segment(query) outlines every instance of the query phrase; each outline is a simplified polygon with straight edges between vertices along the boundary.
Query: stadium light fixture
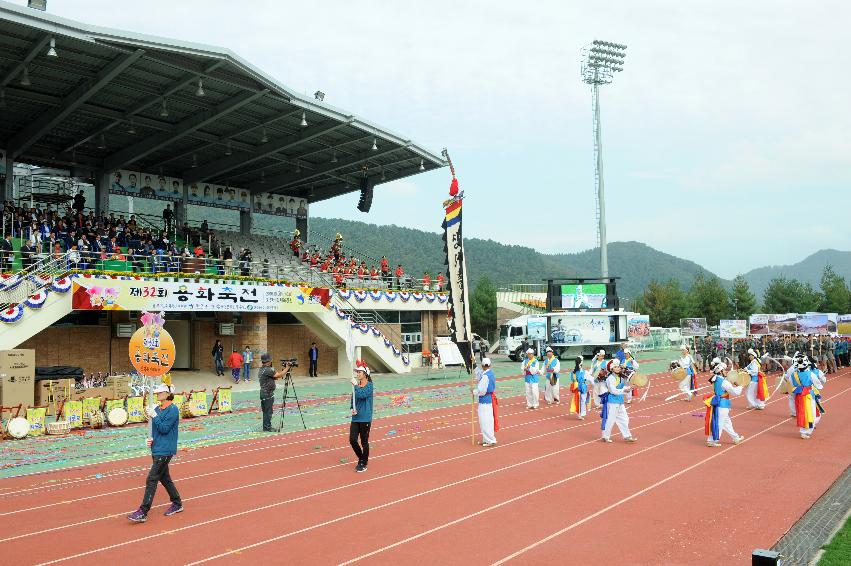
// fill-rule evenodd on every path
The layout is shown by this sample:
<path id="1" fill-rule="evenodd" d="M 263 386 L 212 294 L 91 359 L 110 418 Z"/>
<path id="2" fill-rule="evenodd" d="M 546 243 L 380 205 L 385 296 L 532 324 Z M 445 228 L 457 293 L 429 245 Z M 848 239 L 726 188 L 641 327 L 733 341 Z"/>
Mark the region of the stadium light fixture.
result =
<path id="1" fill-rule="evenodd" d="M 265 179 L 265 171 L 261 171 L 260 181 L 260 184 L 265 184 L 266 180 Z"/>
<path id="2" fill-rule="evenodd" d="M 197 154 L 193 153 L 192 158 L 192 162 L 191 167 L 193 168 L 197 168 Z"/>
<path id="3" fill-rule="evenodd" d="M 386 177 L 383 165 L 381 168 L 381 181 L 386 181 Z"/>
<path id="4" fill-rule="evenodd" d="M 306 119 L 306 114 L 307 113 L 303 112 L 300 125 L 302 126 L 300 127 L 307 127 L 308 125 L 308 123 Z"/>
<path id="5" fill-rule="evenodd" d="M 104 134 L 100 134 L 99 139 L 99 141 L 97 147 L 99 149 L 105 149 L 106 147 L 105 142 L 105 138 Z"/>
<path id="6" fill-rule="evenodd" d="M 232 143 L 230 139 L 227 142 L 226 149 L 224 155 L 228 156 L 232 155 L 233 151 L 232 150 Z"/>
<path id="7" fill-rule="evenodd" d="M 332 156 L 331 163 L 337 163 L 338 161 L 336 151 L 333 151 Z"/>
<path id="8" fill-rule="evenodd" d="M 159 115 L 164 118 L 169 116 L 169 113 L 167 107 L 166 99 L 164 98 L 163 97 L 162 101 L 160 114 Z"/>
<path id="9" fill-rule="evenodd" d="M 377 142 L 377 138 L 374 137 L 373 142 L 371 149 L 373 151 L 377 151 L 378 149 Z"/>
<path id="10" fill-rule="evenodd" d="M 297 160 L 296 162 L 295 173 L 298 174 L 302 173 L 301 172 L 301 169 L 300 164 Z"/>
<path id="11" fill-rule="evenodd" d="M 50 57 L 54 57 L 58 58 L 59 57 L 58 53 L 56 49 L 56 43 L 55 38 L 51 37 L 50 42 L 50 46 L 47 52 L 47 56 Z"/>
<path id="12" fill-rule="evenodd" d="M 419 170 L 421 171 L 425 171 L 424 161 L 422 158 L 420 161 Z"/>
<path id="13" fill-rule="evenodd" d="M 270 140 L 269 139 L 267 135 L 267 131 L 265 126 L 263 126 L 262 129 L 262 134 L 260 140 L 261 143 L 266 143 Z"/>
<path id="14" fill-rule="evenodd" d="M 133 119 L 131 118 L 129 121 L 129 126 L 127 132 L 129 134 L 135 134 L 136 132 Z"/>
<path id="15" fill-rule="evenodd" d="M 29 77 L 28 66 L 25 65 L 22 70 L 20 81 L 20 86 L 31 86 L 31 82 Z"/>
<path id="16" fill-rule="evenodd" d="M 195 94 L 199 97 L 204 97 L 205 95 L 205 91 L 204 91 L 202 78 L 199 77 L 198 82 L 197 88 Z"/>
<path id="17" fill-rule="evenodd" d="M 597 243 L 600 249 L 600 268 L 602 277 L 608 277 L 608 267 L 603 162 L 599 94 L 599 85 L 611 84 L 615 73 L 622 72 L 625 58 L 627 45 L 599 40 L 593 40 L 591 44 L 582 49 L 581 79 L 592 88 L 593 123 L 594 137 L 595 173 L 596 195 L 596 213 L 598 225 Z"/>

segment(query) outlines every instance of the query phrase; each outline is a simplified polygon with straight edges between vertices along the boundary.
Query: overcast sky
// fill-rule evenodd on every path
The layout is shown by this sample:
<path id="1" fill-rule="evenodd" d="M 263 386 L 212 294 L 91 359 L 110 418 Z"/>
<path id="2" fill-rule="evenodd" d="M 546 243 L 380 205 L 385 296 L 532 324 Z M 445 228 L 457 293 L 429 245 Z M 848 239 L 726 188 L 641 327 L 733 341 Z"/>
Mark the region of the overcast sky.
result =
<path id="1" fill-rule="evenodd" d="M 576 252 L 595 246 L 591 90 L 579 80 L 580 49 L 595 38 L 628 44 L 625 70 L 601 93 L 609 240 L 638 240 L 666 252 L 695 261 L 725 277 L 763 265 L 795 262 L 825 246 L 851 251 L 851 121 L 847 42 L 851 3 L 840 1 L 809 2 L 768 0 L 696 2 L 649 0 L 608 2 L 467 0 L 416 2 L 327 0 L 315 2 L 193 0 L 129 2 L 110 0 L 48 0 L 48 12 L 97 24 L 228 47 L 293 89 L 309 94 L 321 88 L 328 102 L 413 139 L 436 152 L 448 146 L 466 195 L 465 234 L 530 246 L 545 252 Z M 312 206 L 311 214 L 397 224 L 438 232 L 450 172 L 443 170 L 380 186 L 369 215 L 356 211 L 357 194 Z"/>

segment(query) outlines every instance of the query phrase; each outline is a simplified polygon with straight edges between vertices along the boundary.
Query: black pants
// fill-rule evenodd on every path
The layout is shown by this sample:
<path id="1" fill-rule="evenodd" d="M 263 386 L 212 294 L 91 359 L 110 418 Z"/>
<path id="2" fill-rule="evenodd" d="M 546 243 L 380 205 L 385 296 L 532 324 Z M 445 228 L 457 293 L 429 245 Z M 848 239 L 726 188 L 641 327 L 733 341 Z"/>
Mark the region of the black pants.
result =
<path id="1" fill-rule="evenodd" d="M 271 422 L 273 410 L 274 398 L 274 394 L 267 396 L 261 395 L 260 400 L 261 404 L 263 431 L 269 432 L 272 431 Z"/>
<path id="2" fill-rule="evenodd" d="M 152 456 L 153 463 L 146 480 L 146 484 L 144 496 L 140 509 L 147 515 L 152 505 L 157 488 L 158 483 L 161 483 L 167 492 L 172 502 L 173 503 L 181 504 L 181 498 L 170 476 L 169 465 L 172 456 Z"/>
<path id="3" fill-rule="evenodd" d="M 317 360 L 310 359 L 309 370 L 309 376 L 313 377 L 317 377 Z"/>
<path id="4" fill-rule="evenodd" d="M 349 440 L 352 447 L 361 464 L 366 465 L 368 461 L 369 453 L 369 433 L 372 422 L 352 422 L 350 426 Z M 360 445 L 358 442 L 358 437 L 360 437 Z"/>

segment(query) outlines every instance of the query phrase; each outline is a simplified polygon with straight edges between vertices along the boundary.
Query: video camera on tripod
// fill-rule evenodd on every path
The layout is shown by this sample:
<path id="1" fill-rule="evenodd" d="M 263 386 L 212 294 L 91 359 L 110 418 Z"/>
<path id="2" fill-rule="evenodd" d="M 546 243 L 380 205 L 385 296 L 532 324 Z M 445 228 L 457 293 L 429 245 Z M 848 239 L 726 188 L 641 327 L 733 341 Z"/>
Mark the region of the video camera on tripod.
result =
<path id="1" fill-rule="evenodd" d="M 281 359 L 281 366 L 284 367 L 299 367 L 298 361 L 297 358 L 287 358 L 285 359 Z"/>

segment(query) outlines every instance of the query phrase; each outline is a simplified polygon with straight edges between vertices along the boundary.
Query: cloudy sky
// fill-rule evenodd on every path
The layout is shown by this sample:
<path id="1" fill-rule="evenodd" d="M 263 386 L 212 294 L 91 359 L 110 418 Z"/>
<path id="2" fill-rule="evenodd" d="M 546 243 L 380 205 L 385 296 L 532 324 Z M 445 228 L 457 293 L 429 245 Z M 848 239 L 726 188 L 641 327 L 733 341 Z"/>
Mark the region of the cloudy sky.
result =
<path id="1" fill-rule="evenodd" d="M 639 240 L 666 252 L 698 262 L 725 278 L 765 264 L 792 263 L 825 246 L 851 251 L 851 139 L 850 80 L 846 53 L 851 4 L 840 1 L 718 0 L 710 3 L 651 0 L 594 2 L 434 0 L 416 3 L 379 0 L 305 2 L 196 0 L 127 2 L 110 0 L 48 0 L 50 13 L 103 25 L 228 47 L 291 87 L 307 94 L 321 88 L 329 103 L 376 122 L 437 151 L 448 146 L 467 196 L 466 234 L 530 246 L 545 252 L 575 252 L 595 246 L 593 167 L 590 89 L 579 80 L 580 49 L 595 38 L 628 44 L 626 67 L 601 94 L 609 240 Z M 443 170 L 379 187 L 369 216 L 355 210 L 356 194 L 312 207 L 312 214 L 390 223 L 437 231 L 450 174 Z"/>

